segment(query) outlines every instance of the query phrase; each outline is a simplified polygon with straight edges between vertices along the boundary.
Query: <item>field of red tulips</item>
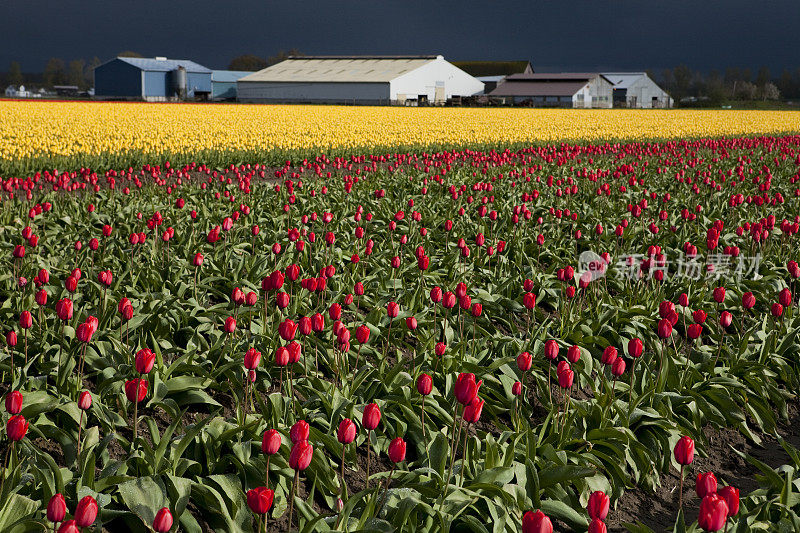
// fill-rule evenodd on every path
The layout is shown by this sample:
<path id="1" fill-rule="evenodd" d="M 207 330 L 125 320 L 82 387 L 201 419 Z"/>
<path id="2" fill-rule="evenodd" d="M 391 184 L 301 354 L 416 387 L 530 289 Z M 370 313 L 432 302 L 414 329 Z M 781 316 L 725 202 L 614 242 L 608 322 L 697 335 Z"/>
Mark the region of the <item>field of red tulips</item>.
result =
<path id="1" fill-rule="evenodd" d="M 177 168 L 164 161 L 138 168 L 54 170 L 3 180 L 0 230 L 2 234 L 0 391 L 4 397 L 0 492 L 0 532 L 448 531 L 549 533 L 555 531 L 800 531 L 800 413 L 795 392 L 800 384 L 800 319 L 797 315 L 800 136 L 601 145 L 551 145 L 511 151 L 453 151 L 307 159 L 269 167 L 253 163 L 210 168 L 200 162 Z"/>

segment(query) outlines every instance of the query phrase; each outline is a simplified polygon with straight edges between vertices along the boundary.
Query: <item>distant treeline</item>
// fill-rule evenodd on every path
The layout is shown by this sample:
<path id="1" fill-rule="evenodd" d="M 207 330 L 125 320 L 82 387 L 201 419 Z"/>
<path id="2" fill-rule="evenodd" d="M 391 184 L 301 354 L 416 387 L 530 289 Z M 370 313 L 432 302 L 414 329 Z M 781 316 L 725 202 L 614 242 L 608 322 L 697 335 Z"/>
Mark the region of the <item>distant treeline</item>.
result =
<path id="1" fill-rule="evenodd" d="M 647 71 L 648 75 L 673 97 L 674 101 L 679 103 L 683 100 L 698 100 L 710 103 L 718 103 L 735 100 L 749 101 L 756 100 L 787 100 L 800 99 L 800 66 L 794 69 L 784 68 L 779 77 L 774 77 L 769 68 L 763 66 L 755 72 L 748 68 L 730 67 L 724 71 L 712 70 L 708 72 L 696 71 L 684 65 L 680 65 L 674 68 L 661 71 Z"/>

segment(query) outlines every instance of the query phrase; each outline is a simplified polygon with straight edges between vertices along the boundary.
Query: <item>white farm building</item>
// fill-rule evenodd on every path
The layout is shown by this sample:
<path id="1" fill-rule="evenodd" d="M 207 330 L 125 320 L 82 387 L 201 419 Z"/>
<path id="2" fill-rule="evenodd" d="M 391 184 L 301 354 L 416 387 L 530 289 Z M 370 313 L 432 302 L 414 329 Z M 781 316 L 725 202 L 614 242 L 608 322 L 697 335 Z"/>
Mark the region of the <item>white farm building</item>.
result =
<path id="1" fill-rule="evenodd" d="M 604 108 L 612 108 L 612 93 L 613 83 L 602 74 L 596 73 L 522 73 L 508 76 L 488 95 L 511 105 L 541 107 Z"/>
<path id="2" fill-rule="evenodd" d="M 481 93 L 484 87 L 483 83 L 439 56 L 313 56 L 291 57 L 279 63 L 241 78 L 237 80 L 238 100 L 248 102 L 279 103 L 324 103 L 374 105 L 396 104 L 405 105 L 433 104 L 440 105 L 455 96 L 470 96 Z"/>
<path id="3" fill-rule="evenodd" d="M 644 72 L 605 72 L 601 74 L 613 83 L 613 101 L 615 107 L 640 108 L 672 108 L 672 98 L 662 89 Z"/>

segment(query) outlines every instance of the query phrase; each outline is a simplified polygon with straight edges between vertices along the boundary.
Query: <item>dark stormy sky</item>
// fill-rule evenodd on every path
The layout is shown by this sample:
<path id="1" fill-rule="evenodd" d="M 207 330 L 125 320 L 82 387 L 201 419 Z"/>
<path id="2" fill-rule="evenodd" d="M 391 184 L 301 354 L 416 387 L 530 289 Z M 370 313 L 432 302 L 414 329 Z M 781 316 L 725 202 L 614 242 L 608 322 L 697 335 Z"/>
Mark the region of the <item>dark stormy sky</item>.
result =
<path id="1" fill-rule="evenodd" d="M 0 71 L 6 71 L 11 60 L 18 60 L 26 72 L 41 71 L 49 57 L 109 59 L 122 50 L 133 50 L 145 55 L 192 59 L 211 68 L 225 68 L 232 57 L 246 52 L 268 57 L 280 49 L 296 48 L 307 54 L 442 54 L 449 60 L 490 59 L 531 59 L 536 70 L 567 70 L 660 69 L 683 63 L 700 70 L 738 66 L 754 69 L 766 64 L 776 77 L 785 66 L 793 70 L 800 66 L 800 2 L 796 0 L 568 0 L 497 2 L 492 1 L 342 0 L 337 1 L 295 0 L 291 2 L 207 0 L 8 0 L 0 4 Z"/>

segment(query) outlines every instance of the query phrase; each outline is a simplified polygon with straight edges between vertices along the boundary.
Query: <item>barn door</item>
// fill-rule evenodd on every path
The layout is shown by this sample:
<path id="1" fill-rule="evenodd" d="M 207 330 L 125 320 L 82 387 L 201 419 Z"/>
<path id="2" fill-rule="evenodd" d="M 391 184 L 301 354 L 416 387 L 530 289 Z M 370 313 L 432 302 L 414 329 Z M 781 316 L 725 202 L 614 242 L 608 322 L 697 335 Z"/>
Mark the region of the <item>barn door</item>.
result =
<path id="1" fill-rule="evenodd" d="M 445 104 L 445 87 L 443 81 L 437 81 L 435 86 L 434 103 L 437 104 Z"/>

